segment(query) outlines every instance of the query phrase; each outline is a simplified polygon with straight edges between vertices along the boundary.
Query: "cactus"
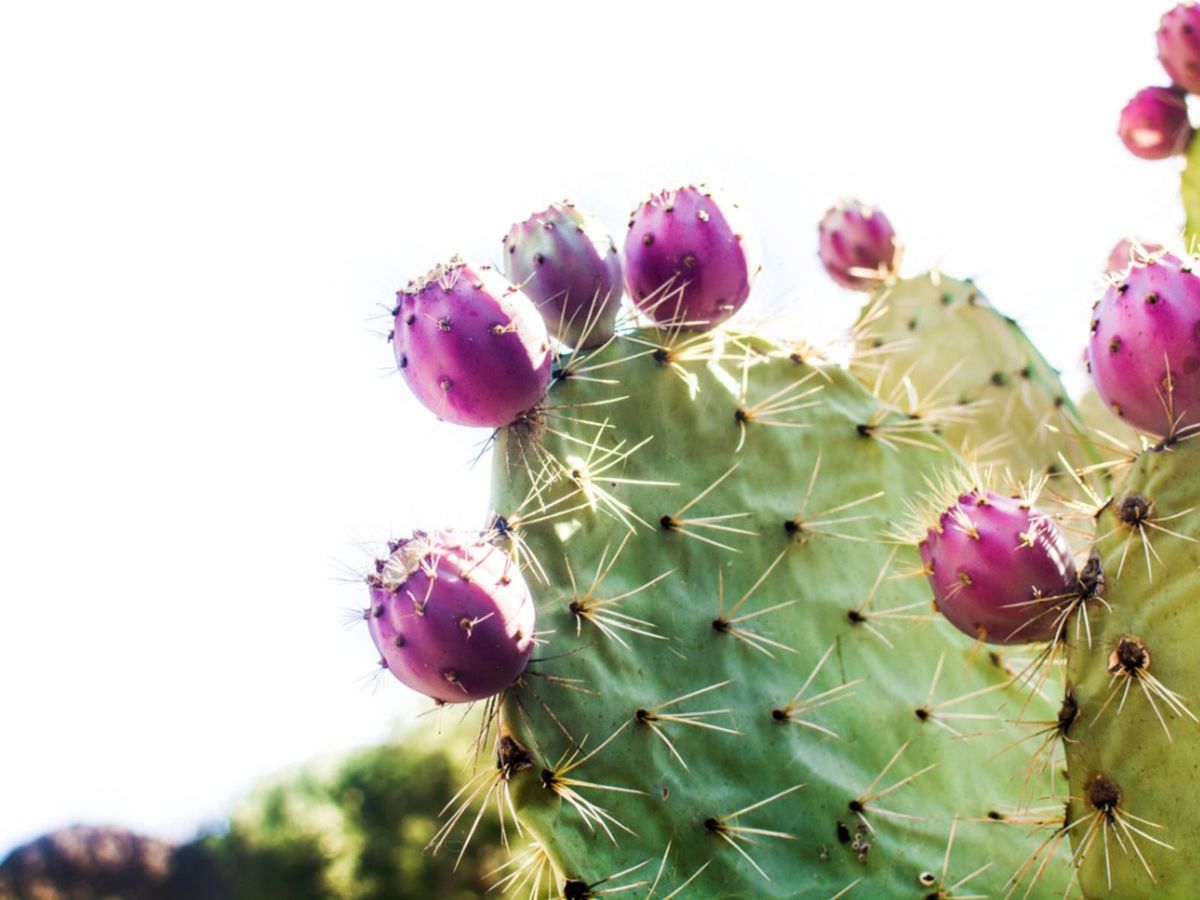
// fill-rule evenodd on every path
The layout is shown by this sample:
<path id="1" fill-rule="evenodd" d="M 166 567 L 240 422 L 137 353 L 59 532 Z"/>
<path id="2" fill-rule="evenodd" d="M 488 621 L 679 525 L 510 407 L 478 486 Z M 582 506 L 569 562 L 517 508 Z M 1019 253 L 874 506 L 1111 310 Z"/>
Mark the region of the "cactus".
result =
<path id="1" fill-rule="evenodd" d="M 976 461 L 1008 469 L 1015 476 L 1060 471 L 1060 456 L 1075 464 L 1094 460 L 1083 434 L 1074 406 L 1055 371 L 1012 319 L 997 312 L 971 279 L 959 280 L 934 271 L 912 278 L 902 278 L 894 271 L 875 288 L 852 331 L 855 353 L 850 365 L 859 380 L 886 403 L 897 406 L 916 420 L 937 419 L 940 436 Z M 827 230 L 822 230 L 822 260 Z M 883 216 L 875 209 L 873 219 Z"/>
<path id="2" fill-rule="evenodd" d="M 526 894 L 583 897 L 624 886 L 660 898 L 687 884 L 690 896 L 954 896 L 997 893 L 1038 843 L 1015 812 L 1028 771 L 1012 743 L 1029 732 L 1004 724 L 1023 708 L 1030 719 L 1052 718 L 1051 707 L 1011 685 L 1021 657 L 980 653 L 931 611 L 915 546 L 890 546 L 879 535 L 905 514 L 906 502 L 937 473 L 959 463 L 929 429 L 883 406 L 837 367 L 818 368 L 761 337 L 724 329 L 703 334 L 654 330 L 619 335 L 608 347 L 566 360 L 547 401 L 576 415 L 550 429 L 518 425 L 499 432 L 494 463 L 494 534 L 539 580 L 533 584 L 545 644 L 502 702 L 497 760 L 487 795 L 513 807 L 534 842 L 503 880 Z M 1067 867 L 1055 863 L 1042 872 L 1042 888 L 1062 891 Z"/>
<path id="3" fill-rule="evenodd" d="M 535 304 L 516 288 L 456 260 L 409 287 L 397 309 L 396 351 L 417 396 L 452 365 L 457 422 L 496 425 L 492 507 L 482 537 L 435 533 L 393 543 L 372 574 L 365 618 L 386 669 L 440 703 L 484 700 L 487 728 L 496 727 L 495 757 L 450 804 L 433 846 L 465 840 L 490 805 L 530 841 L 498 883 L 532 896 L 584 897 L 625 890 L 669 898 L 688 888 L 699 896 L 893 896 L 902 884 L 916 896 L 945 898 L 1031 886 L 1059 892 L 1072 880 L 1061 839 L 1048 850 L 1038 827 L 1055 821 L 1026 811 L 1030 795 L 1061 794 L 1049 741 L 1031 759 L 1017 747 L 1057 726 L 1048 691 L 1069 615 L 1096 592 L 1091 565 L 1078 575 L 1061 532 L 1028 502 L 987 492 L 980 482 L 923 504 L 916 499 L 932 485 L 961 483 L 966 466 L 945 439 L 999 455 L 1024 472 L 1027 456 L 1046 469 L 1049 449 L 1024 447 L 1021 439 L 1070 409 L 1054 373 L 1013 325 L 994 313 L 968 281 L 896 278 L 895 255 L 874 264 L 881 281 L 855 333 L 854 372 L 723 321 L 744 303 L 756 270 L 745 226 L 708 191 L 685 188 L 655 195 L 630 222 L 625 272 L 631 300 L 654 325 L 558 348 L 547 390 Z M 966 356 L 977 343 L 989 386 L 1013 391 L 980 438 L 977 410 L 987 398 L 962 396 L 979 373 L 903 360 L 912 331 L 927 340 L 946 329 Z M 496 368 L 514 373 L 499 404 L 489 394 Z M 978 573 L 976 589 L 949 589 L 940 576 Z M 510 257 L 524 256 L 529 235 L 515 226 Z M 1049 644 L 981 650 L 981 641 L 1012 645 L 1037 638 Z M 969 514 L 980 541 L 954 533 Z M 479 324 L 502 313 L 511 323 L 493 331 Z M 858 380 L 872 367 L 874 395 Z"/>
<path id="4" fill-rule="evenodd" d="M 514 224 L 504 240 L 503 268 L 506 276 L 537 304 L 552 337 L 573 348 L 586 348 L 602 344 L 611 337 L 622 293 L 622 272 L 619 254 L 611 238 L 596 220 L 582 213 L 570 202 L 552 205 L 523 222 Z"/>
<path id="5" fill-rule="evenodd" d="M 1193 131 L 1189 121 L 1185 97 L 1181 91 L 1171 88 L 1152 86 L 1138 91 L 1122 110 L 1119 118 L 1118 135 L 1128 150 L 1140 158 L 1150 160 L 1165 159 L 1183 152 L 1190 141 Z"/>
<path id="6" fill-rule="evenodd" d="M 712 327 L 734 314 L 745 302 L 759 270 L 757 242 L 737 204 L 702 185 L 657 192 L 631 213 L 625 246 L 626 281 L 630 297 L 638 308 L 660 322 L 685 324 L 690 327 Z"/>
<path id="7" fill-rule="evenodd" d="M 1078 711 L 1065 744 L 1071 790 L 1061 833 L 1069 834 L 1082 888 L 1087 896 L 1142 897 L 1195 897 L 1200 890 L 1200 879 L 1186 849 L 1198 826 L 1192 805 L 1197 781 L 1193 759 L 1200 753 L 1200 730 L 1195 711 L 1200 692 L 1200 665 L 1191 643 L 1195 571 L 1200 565 L 1200 547 L 1193 536 L 1200 527 L 1200 497 L 1193 474 L 1200 465 L 1200 444 L 1172 441 L 1145 450 L 1136 460 L 1121 487 L 1107 503 L 1099 499 L 1096 548 L 1105 574 L 1104 611 L 1071 640 L 1068 672 L 1070 701 Z"/>
<path id="8" fill-rule="evenodd" d="M 1196 828 L 1189 804 L 1197 780 L 1190 758 L 1200 750 L 1200 722 L 1195 711 L 1200 671 L 1189 643 L 1193 574 L 1200 565 L 1196 512 L 1200 499 L 1192 475 L 1197 465 L 1195 376 L 1190 354 L 1200 316 L 1200 280 L 1190 272 L 1192 262 L 1161 252 L 1135 258 L 1121 278 L 1111 283 L 1095 307 L 1088 356 L 1097 394 L 1130 426 L 1164 439 L 1154 444 L 1143 438 L 1121 483 L 1108 498 L 1093 494 L 1089 510 L 1096 518 L 1093 559 L 1102 576 L 1102 609 L 1089 616 L 1082 609 L 1068 630 L 1067 705 L 1073 710 L 1065 744 L 1070 793 L 1055 841 L 1069 839 L 1079 882 L 1086 896 L 1194 897 L 1200 884 L 1186 853 L 1180 853 Z"/>
<path id="9" fill-rule="evenodd" d="M 1195 347 L 1200 328 L 1200 278 L 1191 272 L 1192 262 L 1167 254 L 1155 254 L 1140 264 L 1133 264 L 1122 279 L 1111 284 L 1093 310 L 1087 360 L 1097 392 L 1112 411 L 1138 429 L 1162 437 L 1188 431 L 1200 423 L 1200 352 Z"/>
<path id="10" fill-rule="evenodd" d="M 1093 461 L 1075 409 L 1057 374 L 1016 323 L 993 308 L 973 281 L 954 279 L 935 271 L 913 278 L 897 279 L 879 288 L 861 313 L 855 331 L 857 354 L 850 367 L 862 381 L 886 401 L 900 406 L 912 416 L 941 418 L 940 435 L 955 448 L 963 449 L 980 462 L 1006 468 L 1016 476 L 1061 471 L 1060 455 L 1076 466 Z"/>
<path id="11" fill-rule="evenodd" d="M 396 361 L 408 386 L 424 405 L 444 420 L 464 425 L 498 427 L 509 424 L 540 401 L 550 379 L 551 359 L 546 328 L 533 302 L 487 266 L 471 267 L 457 256 L 398 292 L 391 335 Z"/>

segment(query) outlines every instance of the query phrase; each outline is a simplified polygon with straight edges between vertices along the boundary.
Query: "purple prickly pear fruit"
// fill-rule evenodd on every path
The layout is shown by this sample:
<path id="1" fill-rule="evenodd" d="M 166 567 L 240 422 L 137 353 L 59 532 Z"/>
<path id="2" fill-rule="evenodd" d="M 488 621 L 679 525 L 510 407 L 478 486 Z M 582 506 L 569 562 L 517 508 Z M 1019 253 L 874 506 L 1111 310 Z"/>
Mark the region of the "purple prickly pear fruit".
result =
<path id="1" fill-rule="evenodd" d="M 1110 285 L 1093 308 L 1087 361 L 1098 395 L 1116 415 L 1139 430 L 1158 436 L 1174 435 L 1200 424 L 1200 278 L 1191 272 L 1190 263 L 1167 253 L 1132 266 L 1120 282 Z"/>
<path id="2" fill-rule="evenodd" d="M 504 241 L 503 269 L 507 277 L 535 302 L 551 335 L 564 344 L 579 349 L 601 345 L 611 337 L 623 289 L 620 256 L 611 237 L 597 220 L 581 212 L 568 202 L 552 204 L 548 209 L 512 226 Z"/>
<path id="3" fill-rule="evenodd" d="M 901 248 L 891 223 L 883 212 L 856 199 L 843 199 L 828 210 L 819 224 L 819 257 L 829 275 L 841 286 L 855 290 L 873 290 L 897 271 Z"/>
<path id="4" fill-rule="evenodd" d="M 1123 108 L 1119 119 L 1118 134 L 1129 151 L 1140 158 L 1150 160 L 1164 159 L 1184 151 L 1193 133 L 1188 117 L 1186 103 L 1180 92 L 1166 87 L 1150 87 L 1140 90 Z"/>
<path id="5" fill-rule="evenodd" d="M 547 330 L 532 301 L 488 266 L 470 267 L 457 256 L 398 293 L 392 340 L 397 363 L 406 381 L 421 402 L 442 419 L 461 425 L 495 427 L 509 425 L 543 398 L 552 372 Z"/>
<path id="6" fill-rule="evenodd" d="M 1159 244 L 1145 241 L 1135 238 L 1122 238 L 1111 250 L 1108 258 L 1106 272 L 1118 275 L 1125 273 L 1137 262 L 1144 262 L 1154 255 L 1164 251 L 1164 247 Z"/>
<path id="7" fill-rule="evenodd" d="M 1067 541 L 1058 527 L 1048 516 L 1021 500 L 973 490 L 958 497 L 918 546 L 934 596 L 936 608 L 959 630 L 972 637 L 995 645 L 1049 640 L 1055 636 L 1064 602 L 1078 590 L 1076 573 Z"/>
<path id="8" fill-rule="evenodd" d="M 1200 94 L 1200 8 L 1191 3 L 1182 3 L 1163 15 L 1156 35 L 1159 60 L 1174 83 L 1191 93 Z"/>
<path id="9" fill-rule="evenodd" d="M 733 315 L 745 302 L 760 268 L 756 241 L 739 206 L 701 185 L 656 193 L 632 213 L 625 245 L 626 285 L 634 305 L 661 323 L 681 323 L 698 331 L 708 330 Z"/>
<path id="10" fill-rule="evenodd" d="M 415 532 L 412 538 L 389 543 L 390 557 L 376 562 L 376 572 L 368 576 L 370 606 L 364 613 L 373 641 L 386 668 L 407 687 L 445 703 L 468 702 L 495 695 L 513 683 L 524 670 L 532 651 L 535 616 L 533 598 L 517 566 L 498 548 L 474 535 Z"/>

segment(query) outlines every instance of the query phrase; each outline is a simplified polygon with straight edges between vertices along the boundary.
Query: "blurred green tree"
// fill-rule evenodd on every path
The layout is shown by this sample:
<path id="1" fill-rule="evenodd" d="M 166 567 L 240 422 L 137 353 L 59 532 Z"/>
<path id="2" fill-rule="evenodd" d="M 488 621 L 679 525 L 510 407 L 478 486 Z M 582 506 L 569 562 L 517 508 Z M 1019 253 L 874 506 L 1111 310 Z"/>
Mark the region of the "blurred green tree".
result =
<path id="1" fill-rule="evenodd" d="M 444 733 L 431 740 L 415 734 L 380 746 L 355 751 L 330 763 L 307 766 L 266 780 L 238 806 L 229 820 L 174 849 L 162 843 L 163 865 L 151 876 L 119 881 L 95 876 L 104 860 L 65 859 L 48 866 L 46 847 L 54 848 L 53 833 L 14 851 L 0 867 L 0 898 L 36 896 L 40 900 L 273 900 L 469 900 L 483 896 L 497 877 L 488 875 L 507 859 L 495 807 L 485 812 L 457 867 L 456 859 L 474 815 L 474 808 L 436 854 L 426 848 L 441 826 L 440 810 L 474 771 L 473 761 L 452 757 L 445 748 L 464 745 L 465 741 L 447 741 Z M 480 756 L 479 767 L 493 764 L 486 756 Z M 132 834 L 127 841 L 151 841 Z"/>
<path id="2" fill-rule="evenodd" d="M 485 813 L 458 866 L 456 860 L 472 814 L 435 854 L 426 848 L 440 827 L 439 812 L 471 773 L 465 761 L 451 758 L 445 748 L 455 744 L 439 739 L 438 746 L 413 738 L 359 751 L 341 759 L 331 770 L 307 769 L 262 784 L 234 814 L 226 828 L 203 836 L 191 847 L 179 848 L 173 879 L 180 898 L 198 900 L 211 895 L 188 893 L 186 857 L 208 858 L 217 878 L 191 878 L 196 884 L 219 882 L 233 900 L 262 900 L 275 897 L 302 900 L 393 900 L 399 898 L 461 900 L 481 897 L 495 879 L 486 877 L 509 856 L 501 845 L 499 822 L 494 808 Z M 491 764 L 484 756 L 478 764 Z"/>

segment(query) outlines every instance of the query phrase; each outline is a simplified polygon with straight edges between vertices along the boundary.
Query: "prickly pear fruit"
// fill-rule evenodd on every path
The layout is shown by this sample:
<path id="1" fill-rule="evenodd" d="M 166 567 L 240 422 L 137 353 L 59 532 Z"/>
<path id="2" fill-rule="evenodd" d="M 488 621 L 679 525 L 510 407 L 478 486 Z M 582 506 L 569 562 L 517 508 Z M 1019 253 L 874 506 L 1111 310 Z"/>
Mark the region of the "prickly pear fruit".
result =
<path id="1" fill-rule="evenodd" d="M 1142 431 L 1159 436 L 1173 435 L 1200 422 L 1200 278 L 1191 272 L 1190 263 L 1167 253 L 1133 266 L 1122 280 L 1109 286 L 1093 310 L 1087 362 L 1098 394 L 1116 415 Z"/>
<path id="2" fill-rule="evenodd" d="M 819 223 L 819 257 L 829 275 L 841 286 L 857 290 L 872 290 L 894 275 L 898 267 L 901 248 L 891 223 L 883 212 L 856 199 L 843 199 L 830 208 Z"/>
<path id="3" fill-rule="evenodd" d="M 1127 272 L 1135 262 L 1144 262 L 1151 257 L 1164 251 L 1164 247 L 1157 243 L 1143 241 L 1137 238 L 1127 237 L 1118 241 L 1111 250 L 1108 258 L 1106 271 L 1113 275 L 1121 275 Z"/>
<path id="4" fill-rule="evenodd" d="M 756 242 L 739 207 L 702 186 L 688 186 L 656 193 L 632 213 L 625 245 L 626 282 L 632 302 L 658 322 L 670 322 L 704 332 L 734 314 L 745 302 L 760 267 Z"/>
<path id="5" fill-rule="evenodd" d="M 570 202 L 554 204 L 523 222 L 514 224 L 504 240 L 503 268 L 506 275 L 538 306 L 550 334 L 562 343 L 574 348 L 586 348 L 602 344 L 611 337 L 623 289 L 620 257 L 612 239 L 597 220 L 581 212 Z"/>
<path id="6" fill-rule="evenodd" d="M 533 646 L 535 610 L 530 591 L 517 566 L 499 548 L 475 535 L 448 532 L 416 533 L 410 538 L 389 543 L 390 556 L 376 562 L 376 571 L 367 578 L 371 603 L 363 614 L 384 667 L 409 688 L 446 703 L 473 701 L 496 695 L 523 673 Z"/>
<path id="7" fill-rule="evenodd" d="M 1182 3 L 1163 15 L 1156 35 L 1159 60 L 1174 83 L 1192 93 L 1200 93 L 1200 8 L 1191 3 Z"/>
<path id="8" fill-rule="evenodd" d="M 397 363 L 409 387 L 424 405 L 444 420 L 463 425 L 499 427 L 512 423 L 525 411 L 535 406 L 545 393 L 552 372 L 547 330 L 533 302 L 488 266 L 472 267 L 456 256 L 447 264 L 440 265 L 399 292 L 391 338 Z"/>
<path id="9" fill-rule="evenodd" d="M 1049 640 L 1057 634 L 1065 599 L 1076 590 L 1076 572 L 1067 540 L 1053 520 L 1025 501 L 974 488 L 958 497 L 918 546 L 938 610 L 962 633 L 991 644 L 1007 644 Z"/>
<path id="10" fill-rule="evenodd" d="M 1182 94 L 1172 88 L 1148 87 L 1139 91 L 1123 108 L 1119 118 L 1118 134 L 1129 151 L 1140 158 L 1151 160 L 1164 159 L 1185 151 L 1193 133 L 1188 117 L 1186 103 Z"/>

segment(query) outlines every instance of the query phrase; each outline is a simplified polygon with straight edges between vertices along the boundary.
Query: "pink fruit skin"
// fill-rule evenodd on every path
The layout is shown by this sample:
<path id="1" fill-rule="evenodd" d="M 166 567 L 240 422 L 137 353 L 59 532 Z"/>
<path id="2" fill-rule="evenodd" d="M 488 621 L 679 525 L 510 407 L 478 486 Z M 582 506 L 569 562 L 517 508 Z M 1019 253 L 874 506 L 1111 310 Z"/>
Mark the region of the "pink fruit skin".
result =
<path id="1" fill-rule="evenodd" d="M 1200 93 L 1200 7 L 1190 3 L 1183 3 L 1163 15 L 1156 35 L 1159 59 L 1167 73 L 1175 84 L 1194 94 Z"/>
<path id="2" fill-rule="evenodd" d="M 705 188 L 689 186 L 656 194 L 633 212 L 625 243 L 626 284 L 631 300 L 658 322 L 686 323 L 695 330 L 706 330 L 732 316 L 745 302 L 759 268 L 752 240 L 747 234 L 739 211 L 733 204 L 719 203 Z"/>
<path id="3" fill-rule="evenodd" d="M 1108 258 L 1106 271 L 1111 274 L 1121 274 L 1130 269 L 1136 260 L 1140 261 L 1164 250 L 1163 245 L 1129 238 L 1122 238 L 1111 250 Z"/>
<path id="4" fill-rule="evenodd" d="M 1169 88 L 1149 87 L 1138 92 L 1124 107 L 1120 115 L 1118 134 L 1129 151 L 1139 158 L 1150 160 L 1164 159 L 1184 152 L 1193 133 L 1188 117 L 1186 102 L 1178 92 Z"/>
<path id="5" fill-rule="evenodd" d="M 1086 362 L 1098 394 L 1114 413 L 1139 430 L 1162 437 L 1200 424 L 1200 280 L 1181 259 L 1168 254 L 1144 265 L 1134 265 L 1121 282 L 1109 286 L 1093 310 Z"/>
<path id="6" fill-rule="evenodd" d="M 457 258 L 399 293 L 392 339 L 396 360 L 408 385 L 421 402 L 442 419 L 456 424 L 497 428 L 509 425 L 543 398 L 551 376 L 551 358 L 546 327 L 532 301 L 488 267 L 470 267 Z"/>
<path id="7" fill-rule="evenodd" d="M 410 548 L 419 547 L 420 566 L 407 575 L 404 563 L 381 566 L 380 576 L 370 578 L 370 608 L 365 612 L 371 637 L 387 669 L 407 687 L 445 703 L 468 702 L 495 695 L 513 683 L 523 673 L 532 651 L 535 622 L 534 604 L 525 580 L 506 554 L 488 542 L 444 532 L 428 535 L 419 533 L 391 556 L 396 561 Z"/>
<path id="8" fill-rule="evenodd" d="M 879 210 L 855 199 L 844 199 L 829 209 L 819 224 L 819 257 L 828 274 L 841 286 L 854 290 L 872 290 L 896 270 L 899 248 L 894 230 L 886 215 Z"/>
<path id="9" fill-rule="evenodd" d="M 537 306 L 551 335 L 573 348 L 580 349 L 601 345 L 612 337 L 623 288 L 620 256 L 611 239 L 596 220 L 579 212 L 573 205 L 556 204 L 520 223 L 514 224 L 504 240 L 504 272 Z"/>
<path id="10" fill-rule="evenodd" d="M 996 645 L 1050 640 L 1055 635 L 1059 610 L 1066 597 L 1077 589 L 1076 574 L 1069 547 L 1061 531 L 1050 518 L 1018 499 L 974 491 L 960 496 L 955 505 L 942 514 L 937 528 L 931 528 L 918 547 L 939 612 L 965 635 Z"/>

